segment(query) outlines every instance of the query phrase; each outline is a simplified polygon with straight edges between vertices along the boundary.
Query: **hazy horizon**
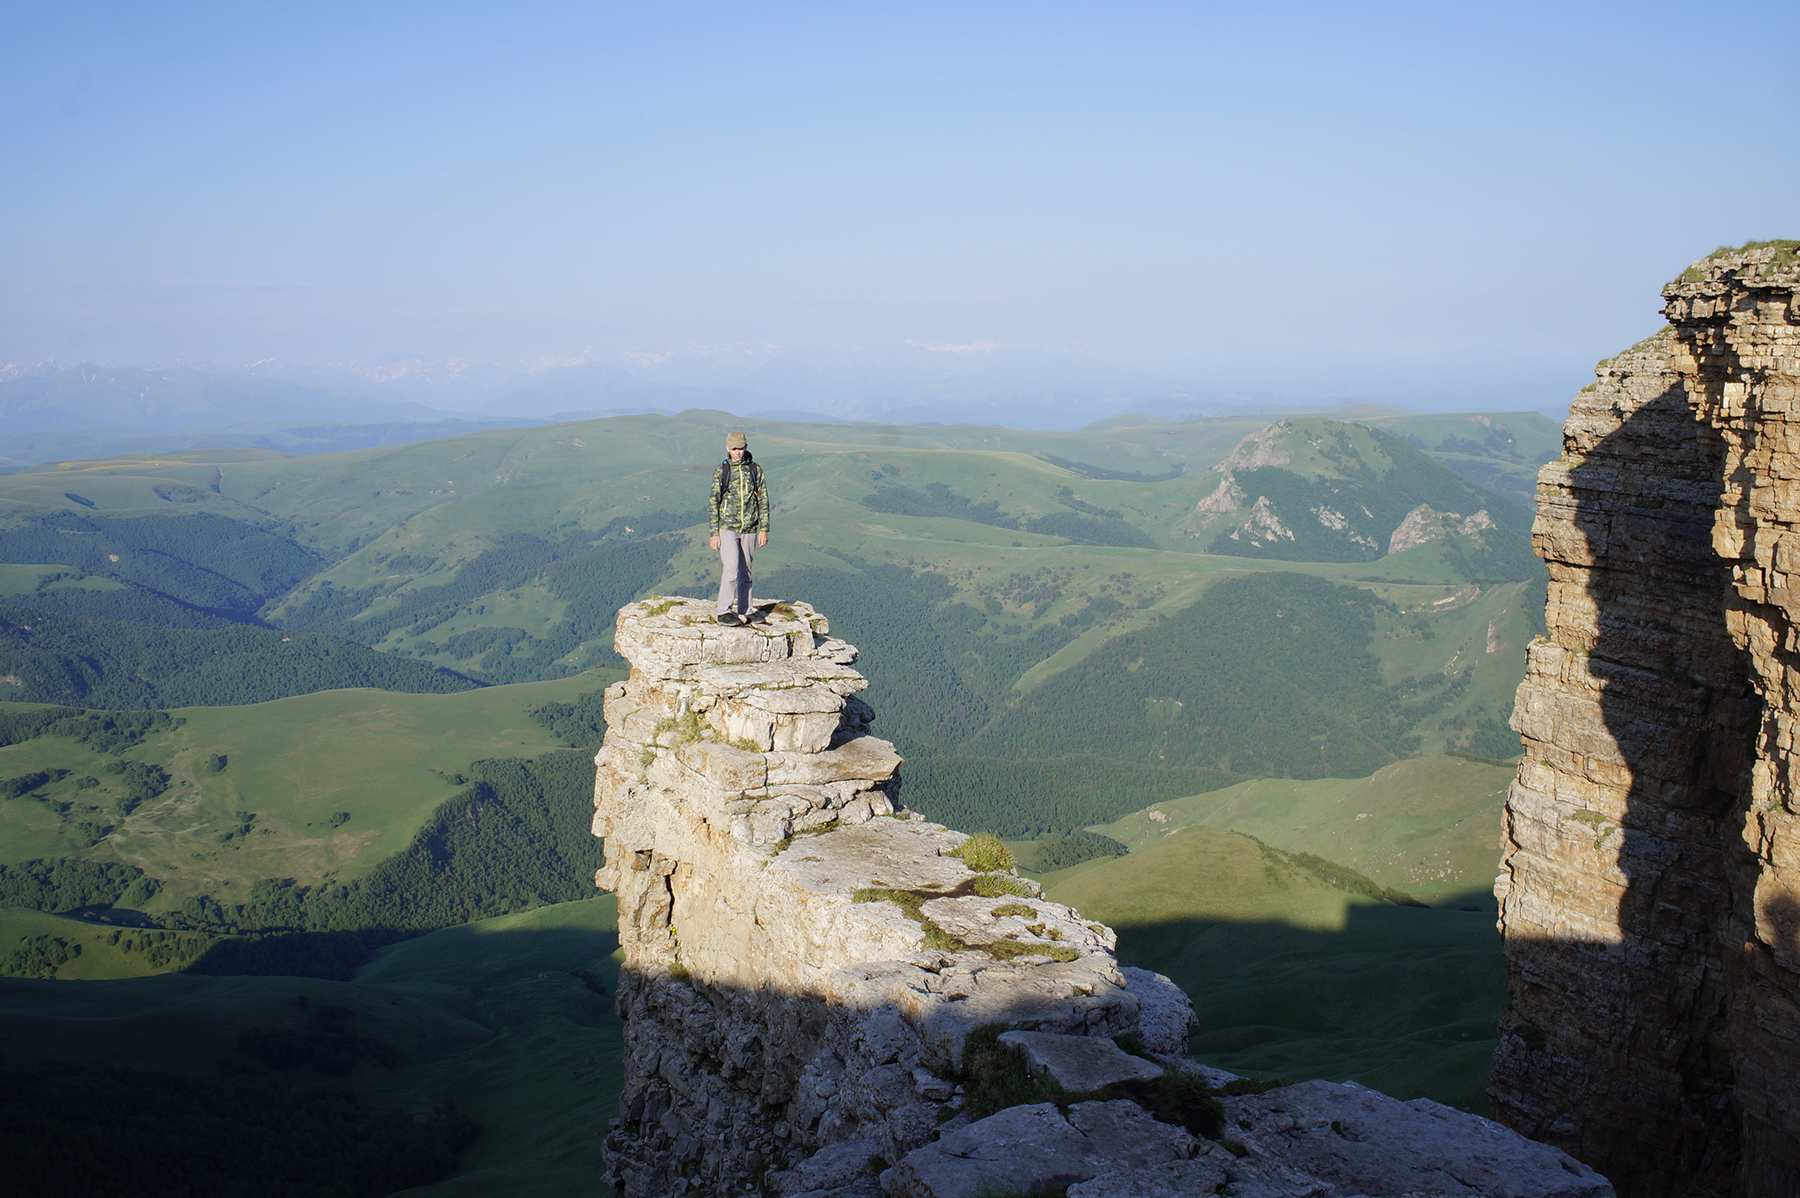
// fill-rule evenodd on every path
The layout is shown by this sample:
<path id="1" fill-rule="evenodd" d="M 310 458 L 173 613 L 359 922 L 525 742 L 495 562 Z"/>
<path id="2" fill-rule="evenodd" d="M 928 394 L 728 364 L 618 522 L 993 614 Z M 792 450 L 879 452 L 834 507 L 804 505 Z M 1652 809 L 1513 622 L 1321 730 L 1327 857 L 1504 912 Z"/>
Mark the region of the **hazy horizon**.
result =
<path id="1" fill-rule="evenodd" d="M 1794 233 L 1800 135 L 1775 105 L 1740 105 L 1721 150 L 1717 108 L 1680 83 L 1715 49 L 1782 42 L 1800 29 L 1791 7 L 1743 3 L 1709 10 L 1704 25 L 1675 5 L 1530 5 L 1480 12 L 1411 5 L 1208 7 L 1172 4 L 923 6 L 878 11 L 826 6 L 391 6 L 278 13 L 193 4 L 154 10 L 103 3 L 17 13 L 5 139 L 19 183 L 0 198 L 0 361 L 241 370 L 267 358 L 309 368 L 457 361 L 529 378 L 534 366 L 604 365 L 648 383 L 743 391 L 802 408 L 830 399 L 906 405 L 936 386 L 945 404 L 1059 391 L 1089 404 L 1175 389 L 1275 403 L 1356 400 L 1429 410 L 1554 410 L 1590 379 L 1592 365 L 1659 327 L 1658 288 L 1715 246 Z M 1710 165 L 1739 179 L 1748 156 L 1756 186 L 1704 186 Z"/>

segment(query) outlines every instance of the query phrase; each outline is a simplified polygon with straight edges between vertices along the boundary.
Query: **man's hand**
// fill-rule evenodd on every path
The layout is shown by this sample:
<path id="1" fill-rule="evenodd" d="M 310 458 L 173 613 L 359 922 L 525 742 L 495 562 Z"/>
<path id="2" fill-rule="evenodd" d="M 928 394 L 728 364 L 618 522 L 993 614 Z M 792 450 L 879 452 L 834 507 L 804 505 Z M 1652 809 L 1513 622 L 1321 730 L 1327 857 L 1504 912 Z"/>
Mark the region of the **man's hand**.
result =
<path id="1" fill-rule="evenodd" d="M 763 530 L 758 532 L 757 544 L 758 548 L 766 547 L 769 539 L 767 530 Z"/>
<path id="2" fill-rule="evenodd" d="M 710 549 L 716 552 L 721 548 L 721 536 L 717 533 L 713 533 L 710 538 Z"/>

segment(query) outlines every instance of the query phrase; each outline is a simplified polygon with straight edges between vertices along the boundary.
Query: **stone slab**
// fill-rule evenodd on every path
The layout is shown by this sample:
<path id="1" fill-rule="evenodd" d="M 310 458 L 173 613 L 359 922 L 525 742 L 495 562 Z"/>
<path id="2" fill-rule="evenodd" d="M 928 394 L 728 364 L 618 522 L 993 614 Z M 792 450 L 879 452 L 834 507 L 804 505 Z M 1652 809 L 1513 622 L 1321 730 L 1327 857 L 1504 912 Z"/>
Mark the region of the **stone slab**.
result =
<path id="1" fill-rule="evenodd" d="M 1069 1093 L 1089 1093 L 1119 1081 L 1155 1079 L 1165 1071 L 1158 1065 L 1126 1053 L 1107 1038 L 1014 1030 L 1002 1033 L 998 1041 L 1019 1050 L 1031 1070 L 1048 1074 Z"/>
<path id="2" fill-rule="evenodd" d="M 1353 1083 L 1312 1081 L 1226 1101 L 1226 1133 L 1259 1156 L 1275 1160 L 1335 1186 L 1346 1195 L 1430 1194 L 1435 1198 L 1491 1198 L 1497 1194 L 1534 1198 L 1615 1198 L 1614 1189 L 1605 1177 L 1556 1148 L 1524 1138 L 1494 1122 L 1426 1099 L 1403 1102 Z"/>
<path id="3" fill-rule="evenodd" d="M 909 1154 L 880 1178 L 888 1198 L 976 1198 L 985 1193 L 1030 1192 L 1072 1185 L 1110 1171 L 1191 1158 L 1200 1144 L 1181 1127 L 1157 1122 L 1134 1103 L 1121 1101 L 1077 1103 L 1065 1118 L 1053 1103 L 1033 1104 L 1009 1108 L 971 1124 Z"/>
<path id="4" fill-rule="evenodd" d="M 816 753 L 793 752 L 770 753 L 767 760 L 768 784 L 774 786 L 789 784 L 818 785 L 850 780 L 884 781 L 894 776 L 904 762 L 891 743 L 872 736 L 862 736 L 846 742 L 834 749 Z"/>

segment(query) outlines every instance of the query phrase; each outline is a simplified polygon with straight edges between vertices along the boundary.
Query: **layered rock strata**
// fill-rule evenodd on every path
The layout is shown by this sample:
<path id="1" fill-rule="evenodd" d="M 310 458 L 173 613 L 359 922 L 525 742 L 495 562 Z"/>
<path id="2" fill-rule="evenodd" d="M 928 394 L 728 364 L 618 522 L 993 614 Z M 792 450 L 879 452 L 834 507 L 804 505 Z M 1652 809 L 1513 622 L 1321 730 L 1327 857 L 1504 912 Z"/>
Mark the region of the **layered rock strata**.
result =
<path id="1" fill-rule="evenodd" d="M 1498 894 L 1512 980 L 1492 1088 L 1497 1118 L 1595 1164 L 1632 1196 L 1800 1194 L 1800 859 L 1788 762 L 1794 746 L 1800 579 L 1800 427 L 1788 424 L 1800 396 L 1800 274 L 1791 244 L 1713 255 L 1664 290 L 1669 328 L 1605 363 L 1572 407 L 1561 458 L 1541 470 L 1534 547 L 1549 567 L 1548 635 L 1532 646 L 1513 717 L 1526 753 L 1508 801 Z"/>
<path id="2" fill-rule="evenodd" d="M 632 674 L 606 692 L 607 735 L 597 761 L 595 834 L 604 838 L 606 864 L 595 881 L 618 896 L 623 969 L 617 1002 L 626 1023 L 624 1097 L 608 1142 L 609 1180 L 623 1195 L 760 1192 L 767 1173 L 778 1183 L 826 1146 L 851 1155 L 861 1175 L 872 1157 L 890 1163 L 928 1142 L 960 1103 L 954 1078 L 968 1032 L 985 1024 L 1084 1036 L 1139 1035 L 1164 1052 L 1182 1051 L 1191 1009 L 1178 988 L 1150 973 L 1121 971 L 1111 953 L 1115 937 L 1009 872 L 982 873 L 954 854 L 968 838 L 900 809 L 899 758 L 890 744 L 871 735 L 854 648 L 830 636 L 825 619 L 803 603 L 777 605 L 762 624 L 723 629 L 702 601 L 663 599 L 630 605 L 619 613 L 616 643 Z"/>
<path id="3" fill-rule="evenodd" d="M 763 624 L 721 629 L 706 602 L 659 598 L 620 611 L 616 644 L 632 666 L 630 678 L 606 692 L 608 731 L 597 765 L 595 833 L 605 838 L 606 862 L 596 881 L 618 894 L 623 962 L 617 1008 L 626 1021 L 624 1091 L 607 1142 L 608 1180 L 625 1198 L 684 1193 L 781 1195 L 785 1198 L 972 1198 L 998 1192 L 1292 1198 L 1409 1193 L 1613 1198 L 1605 1180 L 1553 1148 L 1423 1099 L 1406 1104 L 1358 1087 L 1309 1083 L 1225 1103 L 1227 1147 L 1150 1113 L 1131 1087 L 1235 1080 L 1182 1058 L 1193 1005 L 1166 977 L 1115 964 L 1112 931 L 1040 896 L 1036 885 L 971 853 L 969 838 L 902 810 L 894 747 L 872 736 L 853 648 L 830 636 L 825 619 L 803 603 L 778 605 Z M 972 1031 L 998 1023 L 992 1049 L 1071 1097 L 1069 1104 L 1019 1104 L 975 1120 L 964 1110 L 963 1057 Z"/>

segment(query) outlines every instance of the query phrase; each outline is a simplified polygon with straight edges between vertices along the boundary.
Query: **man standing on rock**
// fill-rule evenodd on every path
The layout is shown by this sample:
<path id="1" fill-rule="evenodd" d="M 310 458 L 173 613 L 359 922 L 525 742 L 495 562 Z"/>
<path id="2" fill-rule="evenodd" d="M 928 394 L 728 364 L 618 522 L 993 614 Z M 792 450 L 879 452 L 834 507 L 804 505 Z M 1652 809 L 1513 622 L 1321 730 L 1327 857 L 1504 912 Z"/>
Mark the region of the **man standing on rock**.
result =
<path id="1" fill-rule="evenodd" d="M 747 440 L 743 431 L 731 431 L 726 438 L 727 456 L 713 475 L 709 506 L 710 547 L 721 554 L 722 575 L 718 598 L 717 622 L 724 625 L 737 625 L 753 618 L 751 566 L 755 550 L 768 544 L 769 504 L 764 473 L 747 449 Z"/>

